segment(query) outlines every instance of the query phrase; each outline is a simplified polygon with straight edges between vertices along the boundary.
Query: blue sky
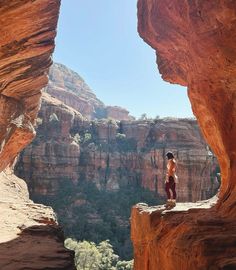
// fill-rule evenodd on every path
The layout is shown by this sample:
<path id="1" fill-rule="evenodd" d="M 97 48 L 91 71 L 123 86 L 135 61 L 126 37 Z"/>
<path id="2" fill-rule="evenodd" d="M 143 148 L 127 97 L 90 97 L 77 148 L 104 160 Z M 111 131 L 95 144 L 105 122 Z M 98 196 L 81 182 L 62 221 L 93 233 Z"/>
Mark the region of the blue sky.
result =
<path id="1" fill-rule="evenodd" d="M 56 41 L 56 49 L 54 55 L 54 61 L 64 64 L 75 71 L 82 76 L 98 97 L 107 105 L 116 105 L 124 107 L 129 110 L 131 114 L 137 117 L 144 113 L 151 117 L 159 116 L 192 117 L 192 113 L 190 103 L 187 97 L 186 88 L 170 84 L 162 80 L 157 69 L 155 62 L 155 51 L 140 38 L 137 32 L 136 0 L 121 0 L 117 1 L 111 0 L 62 0 L 61 10 L 58 28 L 58 33 Z"/>

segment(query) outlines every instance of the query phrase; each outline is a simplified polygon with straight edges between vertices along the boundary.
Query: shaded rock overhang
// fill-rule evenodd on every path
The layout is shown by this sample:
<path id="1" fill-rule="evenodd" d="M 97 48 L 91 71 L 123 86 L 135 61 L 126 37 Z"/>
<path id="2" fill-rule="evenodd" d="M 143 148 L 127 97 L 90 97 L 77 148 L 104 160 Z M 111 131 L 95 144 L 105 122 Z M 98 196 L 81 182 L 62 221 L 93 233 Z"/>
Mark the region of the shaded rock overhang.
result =
<path id="1" fill-rule="evenodd" d="M 60 5 L 60 0 L 0 0 L 0 22 L 1 28 L 0 51 L 0 143 L 1 147 L 0 158 L 0 172 L 11 164 L 17 155 L 35 136 L 33 125 L 40 106 L 41 89 L 46 86 L 48 80 L 47 76 L 48 70 L 52 62 L 51 57 L 55 45 L 54 42 L 55 37 Z"/>
<path id="2" fill-rule="evenodd" d="M 229 0 L 164 0 L 138 0 L 138 30 L 142 38 L 156 51 L 158 68 L 164 80 L 188 87 L 188 95 L 195 115 L 205 138 L 217 156 L 221 169 L 222 183 L 218 198 L 193 204 L 189 203 L 177 203 L 176 207 L 169 211 L 163 206 L 149 207 L 141 203 L 133 207 L 131 217 L 131 236 L 134 247 L 134 270 L 175 270 L 232 269 L 236 269 L 236 229 L 235 225 L 236 207 L 236 89 L 236 2 Z"/>
<path id="3" fill-rule="evenodd" d="M 27 144 L 31 142 L 35 135 L 34 125 L 40 105 L 41 89 L 46 86 L 48 70 L 52 62 L 51 57 L 53 50 L 60 5 L 60 0 L 0 0 L 0 24 L 1 28 L 0 49 L 0 194 L 1 229 L 0 246 L 0 269 L 10 270 L 31 269 L 41 269 L 70 270 L 74 269 L 73 253 L 65 249 L 63 233 L 59 227 L 52 209 L 43 205 L 35 204 L 30 200 L 26 185 L 22 180 L 17 178 L 7 167 L 13 165 L 16 156 Z"/>
<path id="4" fill-rule="evenodd" d="M 138 30 L 141 36 L 150 46 L 156 50 L 157 60 L 158 67 L 163 79 L 171 83 L 179 84 L 188 87 L 188 94 L 192 107 L 194 113 L 198 121 L 203 134 L 206 140 L 216 154 L 220 164 L 221 169 L 222 181 L 218 204 L 222 208 L 227 207 L 229 211 L 236 215 L 236 210 L 233 206 L 236 199 L 236 82 L 236 2 L 228 0 L 205 1 L 205 0 L 192 1 L 172 0 L 138 0 Z"/>

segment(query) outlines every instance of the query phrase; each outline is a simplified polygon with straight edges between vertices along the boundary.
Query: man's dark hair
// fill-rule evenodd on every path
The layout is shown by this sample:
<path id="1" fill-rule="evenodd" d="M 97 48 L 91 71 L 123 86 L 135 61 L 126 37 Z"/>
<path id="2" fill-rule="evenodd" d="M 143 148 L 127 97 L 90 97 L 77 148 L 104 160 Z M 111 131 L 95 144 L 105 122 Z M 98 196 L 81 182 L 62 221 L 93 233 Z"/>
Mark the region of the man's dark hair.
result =
<path id="1" fill-rule="evenodd" d="M 168 160 L 171 159 L 175 158 L 174 157 L 173 153 L 171 152 L 167 152 L 166 157 L 167 155 Z"/>

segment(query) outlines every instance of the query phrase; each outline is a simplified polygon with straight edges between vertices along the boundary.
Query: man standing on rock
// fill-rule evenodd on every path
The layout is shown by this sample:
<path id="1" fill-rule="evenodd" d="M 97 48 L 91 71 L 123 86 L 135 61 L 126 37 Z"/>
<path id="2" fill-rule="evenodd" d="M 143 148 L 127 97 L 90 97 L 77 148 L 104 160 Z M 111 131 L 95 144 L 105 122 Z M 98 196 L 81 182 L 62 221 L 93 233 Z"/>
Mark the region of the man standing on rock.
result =
<path id="1" fill-rule="evenodd" d="M 177 177 L 175 173 L 176 173 L 177 165 L 176 161 L 172 152 L 168 152 L 166 155 L 167 159 L 168 159 L 167 166 L 167 170 L 165 184 L 165 190 L 167 194 L 167 200 L 166 207 L 169 208 L 174 207 L 176 204 L 176 192 L 175 188 L 176 188 Z M 172 195 L 171 193 L 172 191 Z"/>

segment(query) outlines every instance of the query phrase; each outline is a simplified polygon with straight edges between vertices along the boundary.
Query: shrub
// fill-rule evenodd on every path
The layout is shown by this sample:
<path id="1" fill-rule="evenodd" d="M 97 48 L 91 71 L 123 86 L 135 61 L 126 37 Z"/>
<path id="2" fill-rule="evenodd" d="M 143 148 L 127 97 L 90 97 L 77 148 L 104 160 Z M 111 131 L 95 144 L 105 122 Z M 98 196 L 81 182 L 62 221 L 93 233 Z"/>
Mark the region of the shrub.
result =
<path id="1" fill-rule="evenodd" d="M 91 133 L 87 132 L 84 134 L 83 143 L 87 143 L 91 142 L 92 138 L 92 137 Z"/>
<path id="2" fill-rule="evenodd" d="M 117 133 L 116 136 L 117 141 L 118 140 L 122 140 L 126 139 L 126 135 L 121 133 Z"/>
<path id="3" fill-rule="evenodd" d="M 109 240 L 102 241 L 97 245 L 93 242 L 84 241 L 78 242 L 70 238 L 65 240 L 65 247 L 75 252 L 75 265 L 78 270 L 113 270 L 120 269 L 131 270 L 132 265 L 132 261 L 128 262 L 124 261 L 118 262 L 119 257 L 114 252 L 113 248 L 109 241 Z M 117 268 L 117 264 L 118 266 L 120 268 Z"/>
<path id="4" fill-rule="evenodd" d="M 54 113 L 52 113 L 49 118 L 49 122 L 55 122 L 53 121 L 58 122 L 59 122 L 58 116 Z"/>
<path id="5" fill-rule="evenodd" d="M 134 261 L 132 260 L 130 261 L 118 261 L 116 265 L 116 270 L 132 270 L 133 268 Z"/>
<path id="6" fill-rule="evenodd" d="M 81 140 L 81 138 L 79 134 L 80 133 L 76 133 L 73 138 L 74 141 L 78 144 L 80 144 Z"/>

